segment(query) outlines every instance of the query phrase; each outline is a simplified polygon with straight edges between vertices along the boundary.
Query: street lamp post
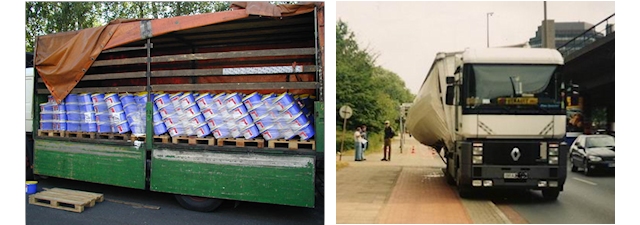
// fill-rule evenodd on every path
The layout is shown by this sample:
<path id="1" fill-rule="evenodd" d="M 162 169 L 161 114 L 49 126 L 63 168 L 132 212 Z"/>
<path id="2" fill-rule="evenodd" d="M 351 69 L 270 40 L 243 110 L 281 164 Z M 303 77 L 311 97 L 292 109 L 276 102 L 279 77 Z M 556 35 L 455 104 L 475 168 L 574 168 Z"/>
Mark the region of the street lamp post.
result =
<path id="1" fill-rule="evenodd" d="M 487 12 L 487 48 L 489 48 L 489 16 L 493 15 L 493 12 L 489 12 L 488 14 Z"/>

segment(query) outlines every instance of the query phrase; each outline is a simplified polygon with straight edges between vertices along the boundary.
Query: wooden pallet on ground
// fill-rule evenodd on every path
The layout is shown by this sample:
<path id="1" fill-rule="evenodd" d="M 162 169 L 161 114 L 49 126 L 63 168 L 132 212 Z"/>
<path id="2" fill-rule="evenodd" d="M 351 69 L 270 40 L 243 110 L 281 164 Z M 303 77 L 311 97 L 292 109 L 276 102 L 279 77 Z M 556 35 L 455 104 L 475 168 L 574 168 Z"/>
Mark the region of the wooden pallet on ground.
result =
<path id="1" fill-rule="evenodd" d="M 253 139 L 249 140 L 242 138 L 224 138 L 220 139 L 217 139 L 217 145 L 220 146 L 225 146 L 246 147 L 253 147 L 264 148 L 264 144 L 265 140 L 260 138 Z"/>
<path id="2" fill-rule="evenodd" d="M 156 143 L 171 143 L 170 138 L 172 138 L 168 135 L 154 135 L 153 138 L 153 142 Z M 132 142 L 135 141 L 141 141 L 145 142 L 146 140 L 146 135 L 139 136 L 131 135 L 130 139 Z"/>
<path id="3" fill-rule="evenodd" d="M 61 131 L 45 130 L 38 130 L 38 136 L 58 137 L 65 137 L 65 131 Z"/>
<path id="4" fill-rule="evenodd" d="M 208 137 L 200 138 L 193 136 L 179 136 L 177 137 L 172 137 L 172 142 L 173 144 L 184 143 L 191 145 L 197 145 L 195 144 L 204 145 L 216 146 L 215 138 L 213 137 Z"/>
<path id="5" fill-rule="evenodd" d="M 96 133 L 96 139 L 100 139 L 117 140 L 129 140 L 131 135 L 129 134 L 110 133 Z"/>
<path id="6" fill-rule="evenodd" d="M 66 137 L 76 138 L 80 138 L 95 139 L 96 137 L 96 133 L 86 132 L 73 132 L 67 131 L 66 133 Z"/>
<path id="7" fill-rule="evenodd" d="M 268 148 L 287 148 L 292 150 L 303 149 L 315 150 L 315 140 L 292 140 L 277 139 L 273 140 L 269 140 L 268 143 Z"/>
<path id="8" fill-rule="evenodd" d="M 58 188 L 55 188 L 34 194 L 29 196 L 29 203 L 35 205 L 43 206 L 52 208 L 70 211 L 75 212 L 83 212 L 85 207 L 93 207 L 96 202 L 100 202 L 104 201 L 104 196 L 102 194 Z"/>

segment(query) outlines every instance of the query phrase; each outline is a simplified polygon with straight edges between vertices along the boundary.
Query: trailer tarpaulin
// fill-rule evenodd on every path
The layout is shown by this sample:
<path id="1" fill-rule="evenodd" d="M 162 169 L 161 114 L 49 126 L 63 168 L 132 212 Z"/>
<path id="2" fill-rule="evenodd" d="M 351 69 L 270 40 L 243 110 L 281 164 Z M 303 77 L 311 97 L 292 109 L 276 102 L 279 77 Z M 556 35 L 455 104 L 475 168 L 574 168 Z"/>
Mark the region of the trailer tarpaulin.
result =
<path id="1" fill-rule="evenodd" d="M 104 26 L 42 36 L 38 36 L 36 40 L 36 51 L 34 63 L 39 75 L 43 80 L 48 89 L 57 102 L 61 102 L 71 90 L 75 87 L 103 50 L 114 48 L 137 41 L 173 32 L 246 18 L 252 15 L 256 15 L 268 17 L 282 17 L 291 16 L 313 12 L 315 7 L 320 3 L 311 3 L 288 5 L 273 5 L 266 2 L 240 2 L 231 4 L 231 11 L 227 11 L 186 16 L 157 19 L 115 20 Z"/>

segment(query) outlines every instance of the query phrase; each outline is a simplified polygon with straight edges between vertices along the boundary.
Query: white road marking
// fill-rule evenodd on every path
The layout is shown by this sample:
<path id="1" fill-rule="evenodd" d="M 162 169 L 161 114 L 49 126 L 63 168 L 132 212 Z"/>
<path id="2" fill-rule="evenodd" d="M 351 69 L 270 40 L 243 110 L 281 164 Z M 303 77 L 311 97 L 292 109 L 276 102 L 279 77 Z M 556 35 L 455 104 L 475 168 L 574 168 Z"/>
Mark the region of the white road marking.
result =
<path id="1" fill-rule="evenodd" d="M 578 178 L 572 178 L 575 180 L 579 181 L 592 185 L 596 186 L 598 184 L 596 183 L 582 179 Z"/>

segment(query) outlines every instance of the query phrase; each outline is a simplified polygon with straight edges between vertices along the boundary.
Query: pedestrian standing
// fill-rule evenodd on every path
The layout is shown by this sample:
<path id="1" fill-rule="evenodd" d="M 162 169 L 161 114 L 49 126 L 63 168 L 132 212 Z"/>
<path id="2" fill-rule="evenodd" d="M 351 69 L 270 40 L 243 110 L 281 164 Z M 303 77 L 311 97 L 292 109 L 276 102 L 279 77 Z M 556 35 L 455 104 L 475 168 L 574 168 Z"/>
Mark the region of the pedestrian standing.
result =
<path id="1" fill-rule="evenodd" d="M 385 121 L 384 136 L 384 140 L 383 159 L 380 160 L 383 161 L 390 161 L 391 151 L 391 140 L 395 135 L 394 129 L 390 127 L 390 123 L 387 119 L 387 121 Z"/>
<path id="2" fill-rule="evenodd" d="M 355 157 L 355 161 L 362 161 L 363 159 L 362 153 L 362 149 L 361 138 L 362 140 L 361 133 L 361 128 L 359 127 L 357 127 L 355 132 L 354 133 Z"/>
<path id="3" fill-rule="evenodd" d="M 365 141 L 366 142 L 362 143 L 362 152 L 366 152 L 367 151 L 367 147 L 369 147 L 369 138 L 367 132 L 367 125 L 362 124 L 362 126 L 359 126 L 362 128 L 362 132 L 360 132 L 362 137 Z"/>

